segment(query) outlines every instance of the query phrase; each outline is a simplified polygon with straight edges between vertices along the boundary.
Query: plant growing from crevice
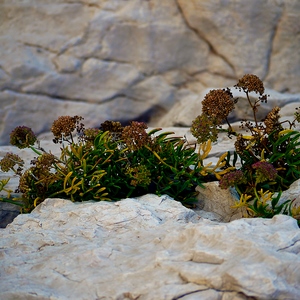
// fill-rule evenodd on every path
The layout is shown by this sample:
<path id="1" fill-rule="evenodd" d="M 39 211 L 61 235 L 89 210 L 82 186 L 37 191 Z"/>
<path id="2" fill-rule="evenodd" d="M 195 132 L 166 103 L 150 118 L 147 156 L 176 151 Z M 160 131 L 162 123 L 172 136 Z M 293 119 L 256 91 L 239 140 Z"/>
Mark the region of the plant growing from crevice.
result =
<path id="1" fill-rule="evenodd" d="M 241 197 L 234 207 L 246 206 L 249 216 L 270 217 L 280 213 L 287 214 L 294 216 L 299 213 L 298 208 L 293 206 L 293 200 L 288 200 L 281 204 L 280 199 L 282 191 L 286 190 L 296 180 L 300 178 L 300 133 L 292 128 L 300 121 L 300 112 L 296 109 L 294 121 L 280 120 L 280 107 L 274 107 L 263 120 L 258 120 L 257 113 L 261 104 L 268 102 L 263 83 L 256 75 L 245 74 L 234 87 L 245 93 L 246 97 L 246 103 L 252 111 L 253 120 L 242 120 L 240 128 L 245 131 L 245 134 L 235 132 L 228 120 L 228 115 L 235 109 L 234 105 L 240 100 L 233 98 L 230 88 L 210 91 L 205 97 L 202 103 L 202 114 L 193 121 L 191 131 L 199 143 L 209 139 L 216 141 L 219 133 L 226 131 L 230 138 L 235 137 L 235 151 L 226 155 L 224 169 L 232 168 L 231 172 L 225 172 L 218 185 L 224 189 L 234 187 Z M 252 100 L 249 93 L 257 93 L 257 99 Z M 225 123 L 229 126 L 226 130 L 221 126 Z"/>
<path id="2" fill-rule="evenodd" d="M 58 157 L 44 150 L 31 129 L 23 126 L 15 129 L 11 134 L 11 143 L 20 148 L 30 147 L 38 156 L 31 162 L 31 166 L 24 171 L 24 163 L 17 155 L 7 154 L 0 162 L 2 172 L 12 170 L 20 177 L 17 191 L 22 195 L 20 199 L 23 203 L 22 212 L 29 212 L 46 198 L 59 197 L 75 201 L 98 200 L 116 201 L 128 197 L 136 197 L 148 193 L 167 194 L 191 208 L 196 200 L 197 192 L 195 188 L 207 180 L 209 174 L 218 175 L 219 168 L 208 165 L 204 166 L 203 161 L 211 149 L 211 142 L 206 142 L 200 148 L 199 153 L 195 153 L 195 145 L 190 145 L 184 138 L 170 136 L 173 132 L 161 132 L 161 129 L 154 129 L 148 132 L 145 123 L 133 121 L 127 126 L 123 127 L 120 122 L 104 121 L 99 129 L 85 129 L 80 116 L 62 116 L 53 122 L 51 129 L 54 136 L 53 142 L 61 145 L 61 155 Z M 225 162 L 223 158 L 217 165 L 224 168 Z M 8 193 L 8 198 L 2 198 L 3 201 L 13 202 Z M 222 174 L 228 171 L 222 170 Z"/>
<path id="3" fill-rule="evenodd" d="M 202 103 L 202 113 L 192 122 L 191 131 L 198 143 L 198 151 L 183 138 L 170 136 L 173 132 L 161 132 L 161 129 L 154 129 L 148 132 L 146 124 L 134 121 L 124 127 L 119 122 L 105 121 L 99 129 L 91 128 L 85 129 L 81 116 L 63 116 L 54 121 L 51 130 L 54 136 L 53 142 L 61 145 L 61 155 L 58 157 L 44 150 L 32 130 L 24 126 L 17 127 L 11 134 L 11 144 L 21 148 L 30 148 L 38 155 L 31 163 L 31 167 L 24 171 L 24 163 L 19 156 L 9 153 L 0 161 L 1 171 L 6 172 L 11 169 L 20 178 L 17 192 L 21 194 L 21 198 L 12 198 L 10 190 L 6 188 L 7 180 L 0 180 L 0 191 L 7 191 L 7 197 L 0 198 L 0 200 L 14 203 L 22 206 L 22 212 L 29 212 L 46 198 L 59 197 L 75 201 L 98 200 L 116 201 L 128 197 L 135 197 L 148 193 L 167 194 L 189 207 L 193 207 L 197 194 L 195 187 L 213 179 L 219 179 L 219 186 L 224 189 L 235 188 L 240 196 L 234 207 L 246 207 L 249 217 L 271 217 L 280 213 L 291 215 L 299 221 L 300 217 L 300 207 L 295 205 L 293 199 L 284 202 L 280 201 L 281 194 L 296 180 L 300 178 L 300 133 L 292 128 L 300 119 L 299 109 L 296 109 L 294 120 L 280 121 L 280 107 L 274 107 L 262 121 L 257 118 L 259 107 L 268 101 L 262 81 L 255 75 L 246 74 L 238 82 L 235 87 L 246 94 L 246 103 L 252 111 L 253 120 L 243 120 L 240 127 L 244 133 L 236 133 L 229 121 L 229 114 L 235 110 L 235 104 L 241 100 L 234 98 L 230 88 L 213 90 L 206 95 Z M 226 132 L 233 142 L 235 149 L 233 153 L 227 152 L 222 155 L 214 167 L 211 163 L 203 164 L 212 148 L 212 142 L 216 142 L 220 132 Z M 249 98 L 251 93 L 258 95 L 256 99 Z"/>

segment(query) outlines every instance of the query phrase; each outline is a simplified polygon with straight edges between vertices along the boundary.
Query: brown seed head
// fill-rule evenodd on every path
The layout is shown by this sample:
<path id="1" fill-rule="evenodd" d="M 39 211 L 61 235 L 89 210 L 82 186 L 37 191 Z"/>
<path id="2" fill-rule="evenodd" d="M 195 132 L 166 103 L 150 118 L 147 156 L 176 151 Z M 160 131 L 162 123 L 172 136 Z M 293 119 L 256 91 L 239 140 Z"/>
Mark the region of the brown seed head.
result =
<path id="1" fill-rule="evenodd" d="M 218 123 L 221 123 L 228 115 L 234 108 L 234 100 L 229 90 L 218 89 L 216 90 L 212 90 L 207 94 L 202 102 L 202 109 L 203 113 L 212 118 L 216 119 Z"/>
<path id="2" fill-rule="evenodd" d="M 236 87 L 240 89 L 242 89 L 246 92 L 255 92 L 261 94 L 259 95 L 263 95 L 264 91 L 264 87 L 263 83 L 259 78 L 258 76 L 251 74 L 246 74 L 241 78 L 235 86 Z"/>
<path id="3" fill-rule="evenodd" d="M 121 133 L 123 131 L 123 127 L 120 122 L 112 121 L 108 121 L 108 120 L 103 123 L 101 123 L 100 128 L 103 131 L 108 131 L 114 133 Z"/>
<path id="4" fill-rule="evenodd" d="M 242 134 L 239 134 L 236 139 L 235 143 L 234 143 L 237 154 L 242 155 L 243 155 L 243 154 L 246 149 L 248 145 L 247 141 L 244 139 L 243 138 Z"/>
<path id="5" fill-rule="evenodd" d="M 30 145 L 34 145 L 34 144 L 37 139 L 31 128 L 24 126 L 18 126 L 11 132 L 10 137 L 10 143 L 15 146 L 21 149 L 29 147 Z"/>
<path id="6" fill-rule="evenodd" d="M 280 116 L 279 114 L 280 108 L 276 106 L 268 113 L 266 119 L 265 117 L 264 123 L 266 127 L 266 133 L 270 134 L 271 133 L 276 130 L 278 131 L 282 130 L 282 126 L 280 124 L 279 120 Z"/>
<path id="7" fill-rule="evenodd" d="M 130 150 L 137 150 L 150 143 L 151 139 L 147 133 L 145 129 L 147 129 L 148 128 L 146 124 L 142 122 L 132 121 L 129 126 L 124 127 L 122 134 L 122 138 Z"/>
<path id="8" fill-rule="evenodd" d="M 82 117 L 78 116 L 71 117 L 69 116 L 61 116 L 56 120 L 54 121 L 52 125 L 51 130 L 56 140 L 57 139 L 58 140 L 62 138 L 62 136 L 67 137 L 71 136 L 72 132 L 77 128 L 79 121 L 83 119 Z"/>
<path id="9" fill-rule="evenodd" d="M 13 169 L 15 165 L 23 166 L 24 165 L 24 161 L 17 155 L 12 153 L 6 153 L 6 154 L 0 161 L 0 167 L 3 172 L 7 172 L 11 169 Z"/>

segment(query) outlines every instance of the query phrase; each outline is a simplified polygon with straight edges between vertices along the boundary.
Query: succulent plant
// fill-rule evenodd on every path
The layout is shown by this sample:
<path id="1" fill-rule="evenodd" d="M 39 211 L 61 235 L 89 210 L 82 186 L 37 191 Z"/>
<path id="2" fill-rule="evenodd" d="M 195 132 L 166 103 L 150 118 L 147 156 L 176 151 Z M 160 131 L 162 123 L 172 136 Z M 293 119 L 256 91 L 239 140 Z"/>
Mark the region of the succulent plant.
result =
<path id="1" fill-rule="evenodd" d="M 300 178 L 300 132 L 292 129 L 296 123 L 300 121 L 298 109 L 296 109 L 294 121 L 280 121 L 280 107 L 274 107 L 266 116 L 264 120 L 258 120 L 257 115 L 260 105 L 267 102 L 268 95 L 264 94 L 265 89 L 263 83 L 255 74 L 245 74 L 234 87 L 246 93 L 247 102 L 253 114 L 253 120 L 243 120 L 240 127 L 248 132 L 247 134 L 238 134 L 233 131 L 227 117 L 230 112 L 234 110 L 234 103 L 237 103 L 238 99 L 233 99 L 230 89 L 210 91 L 205 97 L 202 103 L 202 113 L 193 122 L 191 129 L 192 134 L 201 142 L 210 139 L 216 141 L 219 132 L 226 131 L 230 137 L 237 136 L 234 142 L 235 150 L 232 154 L 228 153 L 224 167 L 233 169 L 229 172 L 226 172 L 220 180 L 219 184 L 222 189 L 233 187 L 239 192 L 240 198 L 235 207 L 246 206 L 250 216 L 271 217 L 276 214 L 281 213 L 293 215 L 291 208 L 292 200 L 279 204 L 281 192 L 287 189 L 296 180 Z M 254 101 L 250 99 L 249 93 L 255 93 L 259 96 Z M 222 125 L 225 120 L 229 128 L 223 130 Z M 283 126 L 287 124 L 287 129 Z M 293 208 L 294 213 L 297 208 Z"/>

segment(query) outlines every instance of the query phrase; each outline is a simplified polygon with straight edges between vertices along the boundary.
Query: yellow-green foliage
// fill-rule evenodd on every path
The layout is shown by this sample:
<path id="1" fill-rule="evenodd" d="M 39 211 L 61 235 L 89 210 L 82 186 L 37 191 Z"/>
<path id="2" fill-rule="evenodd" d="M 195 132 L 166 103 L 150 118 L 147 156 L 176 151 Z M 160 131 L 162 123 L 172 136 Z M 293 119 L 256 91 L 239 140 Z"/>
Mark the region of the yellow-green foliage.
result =
<path id="1" fill-rule="evenodd" d="M 17 157 L 6 156 L 0 162 L 2 171 L 14 170 L 20 177 L 18 190 L 22 195 L 22 200 L 24 204 L 23 211 L 30 211 L 46 198 L 57 196 L 75 201 L 98 200 L 118 200 L 128 197 L 135 197 L 148 193 L 167 194 L 186 205 L 191 207 L 196 200 L 196 187 L 206 180 L 206 175 L 211 174 L 218 175 L 217 167 L 203 166 L 203 160 L 208 154 L 211 148 L 211 142 L 206 142 L 201 149 L 205 152 L 199 154 L 195 152 L 195 147 L 188 144 L 183 138 L 170 136 L 173 132 L 164 132 L 160 133 L 161 129 L 155 129 L 147 133 L 147 125 L 140 122 L 133 122 L 129 125 L 124 127 L 118 122 L 107 121 L 102 124 L 100 129 L 85 129 L 81 117 L 63 116 L 54 121 L 51 129 L 54 135 L 54 143 L 61 143 L 61 156 L 57 157 L 35 144 L 36 138 L 32 130 L 26 127 L 20 127 L 12 132 L 11 141 L 18 141 L 15 145 L 21 148 L 29 147 L 39 155 L 33 162 L 29 169 L 23 171 L 23 162 Z M 219 160 L 219 167 L 223 167 L 225 162 Z M 13 135 L 18 132 L 18 139 Z M 15 165 L 19 166 L 16 171 Z"/>
<path id="2" fill-rule="evenodd" d="M 235 87 L 240 90 L 244 91 L 247 99 L 245 103 L 253 113 L 253 121 L 242 121 L 240 127 L 248 132 L 247 134 L 238 134 L 234 132 L 228 118 L 229 113 L 235 109 L 234 105 L 240 99 L 234 99 L 230 89 L 218 90 L 212 90 L 206 95 L 202 104 L 202 113 L 193 122 L 191 129 L 192 134 L 202 143 L 209 139 L 217 140 L 218 133 L 225 130 L 221 128 L 221 123 L 226 122 L 228 126 L 227 132 L 230 137 L 236 137 L 233 141 L 235 148 L 234 153 L 224 154 L 226 157 L 222 164 L 226 169 L 220 180 L 219 186 L 224 189 L 234 187 L 240 195 L 240 199 L 234 207 L 246 207 L 250 216 L 270 217 L 280 213 L 288 214 L 295 216 L 299 211 L 296 207 L 292 207 L 293 199 L 280 203 L 281 192 L 286 189 L 296 180 L 300 178 L 300 133 L 292 129 L 300 119 L 298 109 L 296 109 L 294 121 L 280 121 L 280 107 L 274 107 L 266 116 L 264 120 L 258 120 L 257 115 L 260 105 L 267 102 L 267 96 L 264 92 L 264 86 L 262 82 L 257 76 L 250 74 L 245 74 L 238 82 Z M 259 95 L 253 102 L 248 95 L 253 92 Z M 236 168 L 237 161 L 240 166 Z"/>

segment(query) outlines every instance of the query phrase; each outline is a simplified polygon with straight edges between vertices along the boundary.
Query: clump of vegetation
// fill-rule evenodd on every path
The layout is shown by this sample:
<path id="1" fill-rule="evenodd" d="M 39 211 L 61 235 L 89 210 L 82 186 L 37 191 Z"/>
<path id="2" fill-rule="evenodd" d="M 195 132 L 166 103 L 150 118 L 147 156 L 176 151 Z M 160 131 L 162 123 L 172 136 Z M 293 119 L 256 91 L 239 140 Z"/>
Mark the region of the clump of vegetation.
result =
<path id="1" fill-rule="evenodd" d="M 161 129 L 155 129 L 149 132 L 145 123 L 133 121 L 127 126 L 123 127 L 120 122 L 107 121 L 101 124 L 100 129 L 85 129 L 80 116 L 62 116 L 53 122 L 51 129 L 54 136 L 53 142 L 61 144 L 61 156 L 57 157 L 43 149 L 31 129 L 23 126 L 15 129 L 11 134 L 11 144 L 21 148 L 30 147 L 38 156 L 31 163 L 31 167 L 24 171 L 24 163 L 19 156 L 9 153 L 0 161 L 1 170 L 5 172 L 12 170 L 20 177 L 17 191 L 22 195 L 17 201 L 22 203 L 22 212 L 29 212 L 46 198 L 57 197 L 69 199 L 73 201 L 100 200 L 114 201 L 129 197 L 135 197 L 148 193 L 167 194 L 187 206 L 192 207 L 197 195 L 195 188 L 204 182 L 207 174 L 218 174 L 217 167 L 203 166 L 203 160 L 208 154 L 211 148 L 211 142 L 204 143 L 199 153 L 195 153 L 195 145 L 189 145 L 184 138 L 170 136 L 173 132 L 164 132 L 160 133 Z M 14 199 L 10 199 L 10 191 L 6 190 L 9 196 L 2 200 L 14 203 Z M 4 191 L 7 181 L 3 180 L 1 185 Z M 225 163 L 220 161 L 219 165 L 223 167 Z"/>
<path id="2" fill-rule="evenodd" d="M 210 180 L 217 179 L 221 189 L 235 188 L 240 196 L 234 207 L 246 207 L 249 217 L 272 217 L 279 213 L 291 215 L 300 222 L 300 207 L 293 206 L 294 198 L 284 202 L 279 200 L 283 191 L 289 188 L 294 181 L 300 178 L 300 132 L 293 130 L 296 122 L 300 122 L 300 111 L 296 108 L 295 117 L 292 121 L 280 121 L 280 107 L 274 107 L 263 120 L 258 120 L 257 113 L 261 104 L 266 103 L 268 97 L 265 93 L 263 82 L 255 75 L 245 74 L 234 87 L 245 93 L 246 103 L 252 111 L 254 119 L 241 121 L 241 133 L 234 132 L 228 118 L 239 99 L 234 98 L 230 88 L 213 90 L 206 95 L 202 103 L 202 113 L 192 122 L 191 131 L 198 143 L 198 153 L 195 145 L 190 145 L 184 138 L 170 136 L 173 132 L 161 132 L 161 128 L 148 131 L 145 123 L 133 121 L 127 126 L 122 126 L 120 122 L 104 121 L 99 129 L 91 128 L 85 129 L 81 116 L 62 116 L 53 122 L 51 129 L 54 136 L 53 142 L 61 144 L 61 156 L 57 157 L 43 149 L 32 130 L 24 126 L 17 127 L 10 135 L 11 144 L 21 149 L 29 147 L 38 155 L 31 163 L 31 167 L 24 171 L 24 163 L 18 155 L 8 153 L 0 162 L 2 172 L 13 170 L 20 178 L 17 191 L 23 196 L 17 199 L 11 198 L 11 191 L 6 188 L 8 180 L 1 180 L 0 189 L 7 192 L 7 197 L 1 200 L 21 205 L 23 212 L 29 212 L 46 198 L 59 197 L 75 201 L 98 200 L 116 201 L 128 197 L 135 197 L 148 193 L 167 194 L 189 207 L 193 207 L 197 194 L 195 188 Z M 215 166 L 203 162 L 208 155 L 219 133 L 225 131 L 233 141 L 236 150 L 232 153 L 224 153 Z M 250 93 L 257 94 L 255 100 L 250 99 Z M 222 128 L 225 122 L 227 128 Z"/>
<path id="3" fill-rule="evenodd" d="M 234 87 L 245 93 L 248 104 L 253 113 L 253 121 L 243 120 L 240 127 L 247 133 L 241 134 L 235 132 L 228 120 L 229 113 L 234 110 L 234 106 L 238 100 L 233 98 L 230 89 L 218 90 L 213 90 L 208 93 L 202 103 L 202 114 L 194 120 L 191 129 L 198 142 L 204 142 L 209 139 L 216 141 L 219 133 L 224 130 L 221 126 L 225 121 L 228 125 L 227 132 L 230 138 L 235 137 L 235 152 L 226 156 L 224 168 L 232 168 L 232 170 L 223 175 L 218 185 L 223 189 L 234 187 L 241 197 L 234 207 L 246 207 L 250 217 L 272 217 L 279 213 L 292 215 L 299 220 L 300 207 L 293 207 L 293 199 L 280 203 L 281 192 L 288 189 L 293 182 L 300 178 L 300 132 L 293 130 L 296 122 L 300 122 L 300 112 L 296 109 L 294 121 L 280 121 L 280 107 L 274 107 L 266 116 L 264 120 L 258 120 L 257 115 L 260 105 L 267 102 L 267 96 L 262 82 L 256 75 L 245 74 Z M 250 92 L 258 94 L 256 101 L 251 100 L 250 96 Z"/>

